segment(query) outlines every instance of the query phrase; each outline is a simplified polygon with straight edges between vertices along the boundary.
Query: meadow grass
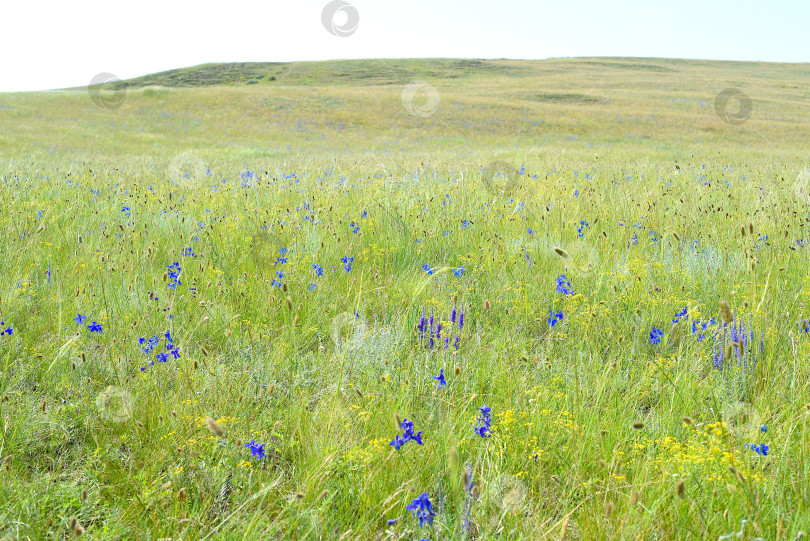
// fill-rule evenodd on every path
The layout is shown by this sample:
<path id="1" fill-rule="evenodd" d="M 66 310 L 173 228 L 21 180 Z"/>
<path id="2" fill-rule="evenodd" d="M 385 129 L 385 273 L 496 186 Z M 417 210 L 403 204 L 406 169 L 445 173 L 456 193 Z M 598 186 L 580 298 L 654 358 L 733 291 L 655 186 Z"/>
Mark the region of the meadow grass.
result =
<path id="1" fill-rule="evenodd" d="M 354 61 L 229 69 L 186 70 L 187 80 L 207 81 L 222 70 L 230 86 L 172 88 L 178 79 L 158 74 L 132 85 L 118 108 L 95 105 L 85 90 L 0 95 L 0 248 L 3 265 L 0 280 L 0 419 L 0 533 L 9 538 L 52 539 L 81 534 L 96 538 L 495 539 L 714 539 L 743 529 L 745 538 L 795 539 L 809 528 L 808 489 L 808 239 L 807 67 L 649 59 L 573 59 L 544 61 Z M 713 111 L 716 93 L 739 87 L 755 100 L 752 117 L 738 126 L 723 121 Z M 432 84 L 441 100 L 430 116 L 409 115 L 402 88 L 415 78 Z M 436 515 L 425 527 L 405 506 L 426 492 Z M 389 445 L 409 419 L 423 442 Z M 430 349 L 430 332 L 417 329 L 432 314 L 444 329 Z M 491 409 L 486 438 L 476 432 L 484 405 Z M 258 460 L 245 444 L 265 444 Z M 745 339 L 729 330 L 744 325 Z"/>

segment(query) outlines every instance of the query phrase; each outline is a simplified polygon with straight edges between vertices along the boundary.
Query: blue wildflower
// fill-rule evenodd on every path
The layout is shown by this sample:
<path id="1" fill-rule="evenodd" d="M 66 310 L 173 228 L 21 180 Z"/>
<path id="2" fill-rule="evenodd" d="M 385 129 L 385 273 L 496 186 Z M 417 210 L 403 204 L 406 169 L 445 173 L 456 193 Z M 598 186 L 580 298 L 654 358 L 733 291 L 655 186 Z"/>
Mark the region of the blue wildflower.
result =
<path id="1" fill-rule="evenodd" d="M 81 314 L 77 314 L 77 315 L 74 319 L 75 322 L 80 325 L 84 323 L 85 320 L 86 322 L 87 316 L 82 316 Z"/>
<path id="2" fill-rule="evenodd" d="M 427 264 L 423 264 L 422 267 L 423 270 L 429 274 L 427 275 L 431 275 L 434 273 L 434 269 L 433 269 Z"/>
<path id="3" fill-rule="evenodd" d="M 397 435 L 393 441 L 388 444 L 394 447 L 398 450 L 406 443 L 409 441 L 414 441 L 419 445 L 423 445 L 421 438 L 422 432 L 414 433 L 413 422 L 405 418 L 400 425 L 403 430 L 402 436 Z"/>
<path id="4" fill-rule="evenodd" d="M 584 230 L 589 227 L 589 223 L 585 220 L 581 220 L 579 225 L 577 229 L 578 237 L 581 237 L 580 238 L 584 236 Z"/>
<path id="5" fill-rule="evenodd" d="M 673 317 L 672 323 L 673 325 L 677 323 L 683 318 L 687 318 L 688 307 L 685 306 L 682 310 L 675 314 L 674 319 Z"/>
<path id="6" fill-rule="evenodd" d="M 323 268 L 320 266 L 316 264 L 313 264 L 312 266 L 315 273 L 317 277 L 319 277 L 323 275 Z"/>
<path id="7" fill-rule="evenodd" d="M 178 262 L 175 262 L 167 266 L 168 272 L 168 276 L 171 281 L 167 284 L 169 288 L 175 290 L 178 285 L 183 285 L 179 278 L 181 272 L 181 268 Z"/>
<path id="8" fill-rule="evenodd" d="M 97 323 L 93 320 L 91 324 L 87 326 L 90 332 L 94 332 L 103 333 L 102 326 L 102 324 Z"/>
<path id="9" fill-rule="evenodd" d="M 464 273 L 464 269 L 463 265 L 453 270 L 453 273 L 455 277 L 462 277 Z"/>
<path id="10" fill-rule="evenodd" d="M 254 439 L 250 442 L 244 445 L 244 447 L 249 449 L 252 455 L 256 460 L 260 460 L 266 456 L 264 449 L 265 444 L 257 444 Z"/>
<path id="11" fill-rule="evenodd" d="M 485 403 L 483 407 L 479 408 L 480 414 L 478 418 L 478 423 L 475 427 L 476 433 L 482 438 L 491 436 L 491 409 Z"/>
<path id="12" fill-rule="evenodd" d="M 649 336 L 649 340 L 650 344 L 655 345 L 659 344 L 663 335 L 663 331 L 653 326 Z"/>
<path id="13" fill-rule="evenodd" d="M 557 323 L 562 321 L 564 317 L 563 311 L 560 311 L 555 314 L 552 309 L 549 309 L 549 317 L 547 322 L 550 327 L 554 327 Z"/>
<path id="14" fill-rule="evenodd" d="M 443 369 L 440 369 L 440 374 L 437 376 L 433 376 L 433 379 L 436 379 L 438 382 L 438 388 L 440 389 L 446 386 L 446 381 L 443 373 Z"/>
<path id="15" fill-rule="evenodd" d="M 419 526 L 422 527 L 427 523 L 432 526 L 434 520 L 435 512 L 431 503 L 427 492 L 424 492 L 417 498 L 413 500 L 411 504 L 406 507 L 406 509 L 413 512 L 414 517 L 419 518 Z"/>
<path id="16" fill-rule="evenodd" d="M 743 446 L 763 456 L 768 456 L 769 446 L 765 444 L 759 444 L 761 445 L 747 443 Z"/>
<path id="17" fill-rule="evenodd" d="M 345 256 L 341 258 L 341 260 L 344 264 L 344 268 L 347 274 L 351 271 L 351 266 L 353 262 L 354 258 L 354 257 Z"/>
<path id="18" fill-rule="evenodd" d="M 566 278 L 564 274 L 562 274 L 556 278 L 556 292 L 567 295 L 574 295 L 570 282 Z"/>

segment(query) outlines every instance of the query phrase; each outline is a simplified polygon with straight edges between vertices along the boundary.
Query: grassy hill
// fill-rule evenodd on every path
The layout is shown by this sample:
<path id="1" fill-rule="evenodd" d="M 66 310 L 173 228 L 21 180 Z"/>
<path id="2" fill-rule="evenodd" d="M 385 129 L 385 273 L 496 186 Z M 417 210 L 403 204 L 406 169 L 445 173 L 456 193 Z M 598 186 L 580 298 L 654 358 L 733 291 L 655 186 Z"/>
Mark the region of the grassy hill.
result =
<path id="1" fill-rule="evenodd" d="M 674 160 L 736 149 L 755 159 L 774 151 L 797 156 L 810 134 L 810 110 L 804 105 L 810 96 L 810 65 L 627 58 L 577 58 L 535 61 L 434 59 L 418 60 L 360 60 L 317 62 L 210 64 L 164 72 L 103 86 L 95 102 L 87 88 L 48 92 L 0 94 L 0 153 L 19 156 L 37 149 L 44 153 L 65 152 L 86 158 L 120 160 L 126 155 L 166 161 L 178 152 L 192 149 L 211 161 L 308 156 L 395 156 L 403 153 L 421 160 L 462 152 L 481 152 L 528 157 L 561 152 L 586 157 L 605 150 L 658 159 Z M 739 125 L 726 122 L 715 113 L 715 98 L 725 88 L 736 88 L 751 97 L 751 117 Z M 417 92 L 410 101 L 417 109 L 435 105 L 428 114 L 416 115 L 402 103 L 410 83 L 421 80 L 433 87 L 437 103 L 429 104 L 425 92 Z"/>

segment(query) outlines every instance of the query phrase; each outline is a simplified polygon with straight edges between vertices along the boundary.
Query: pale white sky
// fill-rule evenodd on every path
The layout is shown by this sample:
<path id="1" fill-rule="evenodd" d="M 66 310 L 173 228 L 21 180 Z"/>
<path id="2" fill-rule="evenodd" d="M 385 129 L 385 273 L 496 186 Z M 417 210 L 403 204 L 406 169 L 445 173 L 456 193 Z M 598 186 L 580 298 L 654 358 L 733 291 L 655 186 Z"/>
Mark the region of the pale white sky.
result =
<path id="1" fill-rule="evenodd" d="M 141 0 L 137 2 L 33 0 L 7 3 L 2 10 L 3 28 L 0 38 L 3 58 L 0 91 L 33 90 L 87 85 L 101 71 L 125 78 L 208 62 L 318 60 L 348 58 L 455 57 L 478 58 L 542 58 L 568 56 L 636 56 L 805 62 L 810 60 L 810 34 L 805 27 L 810 19 L 810 2 L 803 0 L 765 2 L 746 0 L 687 0 L 667 2 L 644 0 L 539 0 L 346 0 L 355 8 L 360 20 L 354 32 L 342 38 L 326 30 L 321 17 L 328 0 L 247 1 L 175 0 Z M 338 27 L 347 22 L 345 10 L 334 16 Z"/>

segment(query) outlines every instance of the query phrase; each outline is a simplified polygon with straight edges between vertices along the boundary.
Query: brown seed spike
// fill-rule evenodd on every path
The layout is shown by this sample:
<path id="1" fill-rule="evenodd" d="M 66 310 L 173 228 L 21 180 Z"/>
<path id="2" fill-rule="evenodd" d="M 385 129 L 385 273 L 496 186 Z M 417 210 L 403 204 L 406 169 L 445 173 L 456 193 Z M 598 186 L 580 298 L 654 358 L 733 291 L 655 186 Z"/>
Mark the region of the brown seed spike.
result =
<path id="1" fill-rule="evenodd" d="M 490 310 L 491 304 L 490 306 L 490 302 L 487 298 L 487 300 L 485 300 L 484 307 L 485 312 L 487 312 Z"/>
<path id="2" fill-rule="evenodd" d="M 630 507 L 635 507 L 637 504 L 639 500 L 640 495 L 639 495 L 638 491 L 634 490 L 633 491 L 631 495 L 629 503 Z"/>
<path id="3" fill-rule="evenodd" d="M 753 225 L 750 221 L 748 225 L 749 230 L 749 234 L 753 234 L 754 230 Z"/>
<path id="4" fill-rule="evenodd" d="M 288 309 L 289 310 L 291 311 L 292 309 L 292 302 L 290 296 L 286 297 L 285 302 Z"/>
<path id="5" fill-rule="evenodd" d="M 561 248 L 557 247 L 555 247 L 554 250 L 560 257 L 567 258 L 568 256 L 567 252 Z"/>
<path id="6" fill-rule="evenodd" d="M 224 435 L 224 431 L 219 424 L 215 422 L 212 418 L 206 416 L 205 422 L 209 430 L 215 435 L 220 438 Z"/>
<path id="7" fill-rule="evenodd" d="M 637 430 L 643 429 L 644 425 L 644 423 L 640 422 L 636 422 L 632 424 L 632 427 Z"/>
<path id="8" fill-rule="evenodd" d="M 677 483 L 676 488 L 676 493 L 678 497 L 678 498 L 683 499 L 685 496 L 685 483 L 682 479 Z"/>
<path id="9" fill-rule="evenodd" d="M 733 317 L 732 312 L 728 304 L 725 300 L 721 300 L 719 304 L 720 314 L 722 319 L 724 323 L 730 323 L 733 321 Z"/>

